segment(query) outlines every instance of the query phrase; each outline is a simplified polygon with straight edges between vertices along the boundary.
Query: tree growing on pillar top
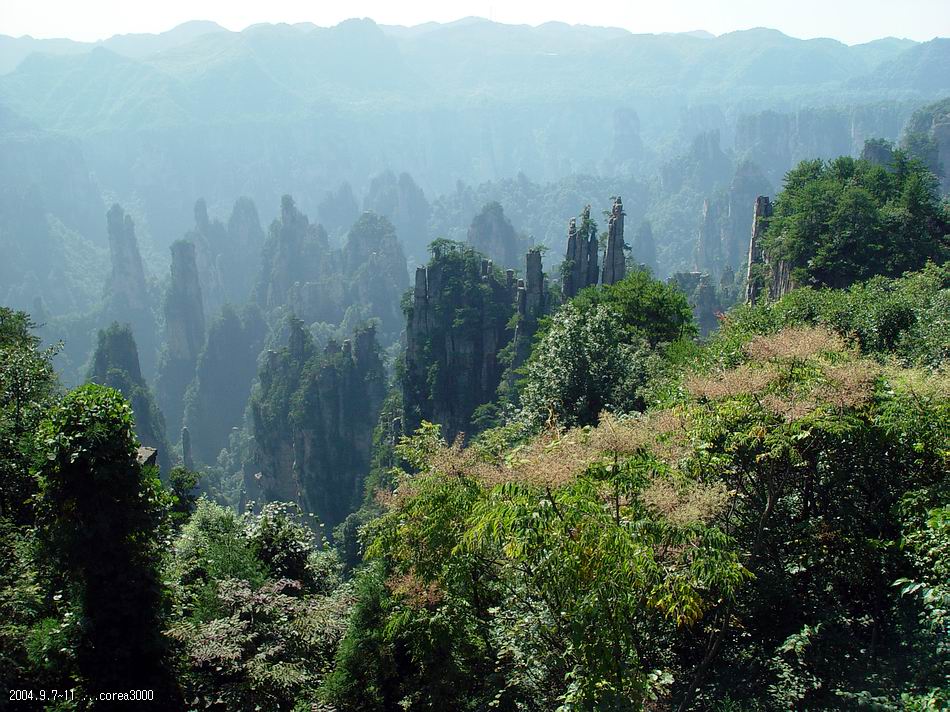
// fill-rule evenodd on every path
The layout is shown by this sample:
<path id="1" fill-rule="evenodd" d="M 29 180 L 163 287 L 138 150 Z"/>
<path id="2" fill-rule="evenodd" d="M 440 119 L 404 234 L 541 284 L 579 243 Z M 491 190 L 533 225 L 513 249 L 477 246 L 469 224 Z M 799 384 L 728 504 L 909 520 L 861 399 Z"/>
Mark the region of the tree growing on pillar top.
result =
<path id="1" fill-rule="evenodd" d="M 608 227 L 607 242 L 601 282 L 605 285 L 612 285 L 622 280 L 626 274 L 626 264 L 624 234 L 624 215 L 621 196 L 617 196 L 614 201 L 608 221 Z"/>

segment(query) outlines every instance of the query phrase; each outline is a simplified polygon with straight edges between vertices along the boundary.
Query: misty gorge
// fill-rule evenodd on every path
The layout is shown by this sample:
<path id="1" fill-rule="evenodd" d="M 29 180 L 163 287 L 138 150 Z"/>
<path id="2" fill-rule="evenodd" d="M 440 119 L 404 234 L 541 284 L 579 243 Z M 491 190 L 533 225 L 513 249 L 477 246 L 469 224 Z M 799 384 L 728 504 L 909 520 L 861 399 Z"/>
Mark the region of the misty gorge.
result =
<path id="1" fill-rule="evenodd" d="M 113 7 L 109 1 L 15 0 L 0 13 L 0 673 L 0 710 L 665 712 L 776 712 L 784 710 L 947 710 L 950 702 L 950 7 L 928 0 L 761 7 L 757 18 L 746 2 L 544 4 L 521 0 L 488 11 L 477 3 L 253 3 Z"/>

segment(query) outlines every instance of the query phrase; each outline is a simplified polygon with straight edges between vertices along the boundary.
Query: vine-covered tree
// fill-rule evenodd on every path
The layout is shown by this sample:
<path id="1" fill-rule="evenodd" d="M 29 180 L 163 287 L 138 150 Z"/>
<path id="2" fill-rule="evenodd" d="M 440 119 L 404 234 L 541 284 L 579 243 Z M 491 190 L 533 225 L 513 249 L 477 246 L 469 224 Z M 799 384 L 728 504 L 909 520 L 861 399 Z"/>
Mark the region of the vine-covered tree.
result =
<path id="1" fill-rule="evenodd" d="M 164 662 L 165 646 L 161 633 L 163 596 L 158 567 L 160 559 L 158 533 L 165 497 L 154 469 L 139 464 L 132 409 L 118 391 L 89 383 L 69 393 L 42 424 L 39 437 L 45 448 L 45 461 L 38 474 L 39 482 L 38 519 L 46 564 L 53 587 L 61 584 L 76 614 L 65 623 L 74 630 L 76 666 L 83 688 L 89 692 L 155 689 L 155 709 L 175 709 L 174 691 Z"/>

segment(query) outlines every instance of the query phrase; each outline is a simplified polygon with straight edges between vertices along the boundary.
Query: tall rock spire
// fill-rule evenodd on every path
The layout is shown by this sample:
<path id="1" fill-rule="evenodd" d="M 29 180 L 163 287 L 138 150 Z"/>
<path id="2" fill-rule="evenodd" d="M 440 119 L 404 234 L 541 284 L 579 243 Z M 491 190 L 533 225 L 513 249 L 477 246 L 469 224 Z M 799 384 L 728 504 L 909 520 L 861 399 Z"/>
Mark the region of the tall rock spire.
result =
<path id="1" fill-rule="evenodd" d="M 757 299 L 765 285 L 763 271 L 759 266 L 765 264 L 765 260 L 761 242 L 763 234 L 766 230 L 773 211 L 773 204 L 768 196 L 758 196 L 755 201 L 751 234 L 748 257 L 748 263 L 746 285 L 746 303 L 753 303 Z"/>
<path id="2" fill-rule="evenodd" d="M 160 404 L 170 429 L 174 432 L 181 428 L 184 393 L 194 377 L 196 364 L 205 339 L 205 318 L 196 257 L 196 247 L 191 241 L 179 240 L 171 245 L 171 276 L 163 307 L 165 319 L 165 342 L 159 366 L 157 388 Z"/>
<path id="3" fill-rule="evenodd" d="M 158 350 L 158 337 L 153 306 L 148 291 L 133 220 L 119 204 L 113 204 L 107 213 L 107 226 L 111 260 L 111 271 L 106 286 L 102 321 L 107 322 L 115 321 L 132 325 L 146 382 L 154 377 Z"/>
<path id="4" fill-rule="evenodd" d="M 597 227 L 590 217 L 590 205 L 582 210 L 580 228 L 575 218 L 570 219 L 568 233 L 568 244 L 562 276 L 562 294 L 565 300 L 570 299 L 586 287 L 597 284 L 599 279 Z"/>
<path id="5" fill-rule="evenodd" d="M 127 215 L 120 205 L 114 204 L 107 213 L 107 225 L 112 269 L 108 287 L 108 302 L 112 312 L 122 312 L 135 311 L 147 308 L 146 286 L 143 266 L 135 233 L 134 224 L 131 216 Z"/>
<path id="6" fill-rule="evenodd" d="M 568 233 L 568 241 L 566 255 L 566 264 L 562 276 L 562 293 L 566 299 L 575 296 L 578 290 L 580 268 L 584 267 L 586 276 L 586 259 L 583 264 L 579 264 L 578 251 L 578 239 L 576 223 L 576 219 L 572 217 L 569 222 Z M 586 245 L 584 246 L 585 258 L 586 258 Z"/>
<path id="7" fill-rule="evenodd" d="M 612 285 L 622 280 L 626 274 L 624 232 L 624 216 L 622 200 L 618 195 L 614 202 L 608 224 L 608 238 L 603 271 L 602 284 L 607 285 Z"/>

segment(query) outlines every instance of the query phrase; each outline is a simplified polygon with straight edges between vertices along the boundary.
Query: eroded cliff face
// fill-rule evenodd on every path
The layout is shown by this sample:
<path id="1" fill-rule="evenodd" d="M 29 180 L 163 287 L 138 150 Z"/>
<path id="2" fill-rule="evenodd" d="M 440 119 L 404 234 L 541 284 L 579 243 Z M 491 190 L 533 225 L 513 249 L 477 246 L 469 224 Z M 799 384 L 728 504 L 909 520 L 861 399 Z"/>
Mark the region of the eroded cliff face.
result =
<path id="1" fill-rule="evenodd" d="M 165 321 L 165 341 L 159 364 L 156 386 L 160 404 L 170 431 L 177 432 L 182 426 L 184 393 L 194 377 L 196 365 L 205 340 L 205 316 L 194 244 L 180 239 L 171 246 L 171 269 L 170 279 L 163 306 Z"/>
<path id="2" fill-rule="evenodd" d="M 940 178 L 941 188 L 944 195 L 950 194 L 950 97 L 941 101 L 919 108 L 912 116 L 905 127 L 900 146 L 913 157 L 918 158 Z M 880 146 L 882 142 L 869 142 Z"/>
<path id="3" fill-rule="evenodd" d="M 750 159 L 763 169 L 764 175 L 772 186 L 780 185 L 785 173 L 802 160 L 821 158 L 829 159 L 842 155 L 859 155 L 866 140 L 880 137 L 891 138 L 897 137 L 907 118 L 908 108 L 900 103 L 847 106 L 839 108 L 806 108 L 787 113 L 768 110 L 741 116 L 737 120 L 735 134 L 735 148 L 740 157 Z"/>
<path id="4" fill-rule="evenodd" d="M 751 228 L 749 205 L 754 203 L 757 196 L 767 193 L 770 189 L 768 182 L 755 164 L 745 160 L 737 168 L 729 188 L 704 201 L 702 216 L 694 254 L 694 270 L 710 274 L 714 278 L 719 278 L 727 267 L 734 270 L 746 267 L 749 235 Z"/>
<path id="5" fill-rule="evenodd" d="M 107 309 L 117 312 L 133 312 L 149 308 L 145 276 L 132 218 L 118 204 L 114 204 L 107 213 L 107 225 L 111 262 L 111 272 L 107 287 Z"/>
<path id="6" fill-rule="evenodd" d="M 477 251 L 489 257 L 496 264 L 504 268 L 513 268 L 518 265 L 528 247 L 528 241 L 517 234 L 511 223 L 504 214 L 504 210 L 499 202 L 492 202 L 485 205 L 473 220 L 467 234 L 467 244 Z"/>
<path id="7" fill-rule="evenodd" d="M 461 433 L 471 431 L 473 415 L 478 407 L 493 401 L 504 370 L 498 354 L 512 336 L 508 324 L 515 310 L 516 294 L 527 306 L 528 294 L 526 285 L 518 285 L 511 270 L 504 274 L 479 253 L 459 243 L 441 241 L 432 244 L 433 257 L 426 267 L 417 267 L 411 303 L 406 305 L 406 347 L 402 386 L 407 430 L 412 431 L 424 420 L 442 425 L 444 437 L 451 440 Z"/>
<path id="8" fill-rule="evenodd" d="M 645 219 L 640 225 L 635 234 L 631 247 L 631 257 L 635 265 L 638 265 L 649 270 L 656 277 L 659 267 L 656 246 L 651 223 Z"/>
<path id="9" fill-rule="evenodd" d="M 221 450 L 228 447 L 232 429 L 241 427 L 253 382 L 257 374 L 257 360 L 264 346 L 267 328 L 257 305 L 248 305 L 240 311 L 227 304 L 220 314 L 211 322 L 206 343 L 198 359 L 194 379 L 186 393 L 184 421 L 190 432 L 194 458 L 201 464 L 214 464 Z"/>
<path id="10" fill-rule="evenodd" d="M 267 313 L 285 307 L 307 324 L 324 323 L 334 326 L 378 318 L 380 325 L 379 337 L 385 345 L 397 340 L 403 326 L 399 302 L 408 285 L 406 259 L 393 226 L 386 217 L 366 211 L 350 229 L 343 248 L 332 248 L 327 234 L 320 225 L 311 224 L 307 216 L 299 212 L 289 196 L 284 196 L 281 217 L 272 224 L 264 247 L 262 265 L 256 288 L 256 301 Z"/>
<path id="11" fill-rule="evenodd" d="M 748 254 L 748 263 L 746 281 L 746 302 L 751 303 L 757 300 L 763 292 L 772 300 L 778 299 L 794 289 L 795 285 L 792 279 L 790 265 L 783 260 L 770 259 L 768 253 L 764 250 L 763 239 L 773 212 L 773 203 L 768 196 L 758 196 L 754 204 L 752 228 Z"/>
<path id="12" fill-rule="evenodd" d="M 507 391 L 499 394 L 506 400 L 511 400 L 516 397 L 515 390 L 515 382 L 517 371 L 527 360 L 530 355 L 532 339 L 538 328 L 540 318 L 550 312 L 554 306 L 543 269 L 542 252 L 538 249 L 532 249 L 525 255 L 525 278 L 517 280 L 516 301 L 516 310 L 517 318 L 511 345 L 511 361 L 507 369 Z M 512 274 L 509 269 L 508 280 L 512 279 Z"/>
<path id="13" fill-rule="evenodd" d="M 301 320 L 291 319 L 288 347 L 267 353 L 259 374 L 259 387 L 251 401 L 251 423 L 254 440 L 256 472 L 245 474 L 246 498 L 257 501 L 291 501 L 299 503 L 304 510 L 316 515 L 329 532 L 357 507 L 363 496 L 363 480 L 370 467 L 372 438 L 385 394 L 385 376 L 374 331 L 371 327 L 359 331 L 341 345 L 332 342 L 320 353 L 315 348 L 312 339 Z"/>
<path id="14" fill-rule="evenodd" d="M 701 336 L 706 336 L 718 328 L 718 316 L 724 310 L 712 278 L 708 273 L 695 271 L 675 273 L 668 282 L 676 285 L 686 296 Z"/>
<path id="15" fill-rule="evenodd" d="M 222 274 L 224 255 L 229 253 L 227 229 L 218 219 L 210 220 L 205 199 L 198 199 L 195 204 L 194 209 L 195 227 L 185 235 L 185 239 L 193 243 L 195 247 L 196 262 L 200 280 L 205 310 L 209 313 L 215 312 L 227 299 L 224 279 Z"/>
<path id="16" fill-rule="evenodd" d="M 231 304 L 241 304 L 247 301 L 251 294 L 258 268 L 261 252 L 265 238 L 256 206 L 249 197 L 241 197 L 234 204 L 227 226 L 228 247 L 220 259 L 220 272 L 224 285 L 224 296 Z"/>
<path id="17" fill-rule="evenodd" d="M 398 339 L 403 326 L 403 319 L 400 306 L 402 296 L 409 286 L 406 259 L 394 228 L 388 219 L 371 212 L 364 212 L 350 229 L 342 253 L 342 259 L 344 279 L 343 304 L 344 310 L 359 304 L 364 310 L 366 317 L 380 319 L 379 330 L 383 343 L 390 343 Z"/>
<path id="18" fill-rule="evenodd" d="M 318 225 L 311 224 L 307 216 L 299 211 L 290 196 L 283 196 L 280 217 L 271 224 L 263 250 L 261 266 L 255 290 L 257 303 L 266 311 L 290 304 L 304 321 L 324 321 L 336 323 L 341 316 L 342 284 L 326 232 Z M 306 304 L 309 309 L 301 309 Z"/>
<path id="19" fill-rule="evenodd" d="M 408 173 L 401 173 L 398 177 L 391 171 L 386 171 L 373 178 L 363 204 L 364 211 L 374 212 L 387 218 L 393 225 L 411 263 L 420 264 L 426 260 L 428 241 L 428 224 L 431 208 L 426 196 Z"/>
<path id="20" fill-rule="evenodd" d="M 351 186 L 348 182 L 343 182 L 335 191 L 327 192 L 318 205 L 318 219 L 328 232 L 332 238 L 340 239 L 358 218 L 360 213 L 359 206 Z"/>
<path id="21" fill-rule="evenodd" d="M 598 283 L 600 277 L 599 262 L 599 247 L 596 224 L 591 218 L 589 205 L 582 211 L 579 227 L 575 218 L 570 218 L 568 230 L 567 250 L 562 268 L 562 296 L 566 300 L 576 296 L 582 289 Z"/>
<path id="22" fill-rule="evenodd" d="M 114 321 L 131 324 L 135 340 L 139 347 L 142 368 L 147 380 L 154 376 L 157 358 L 158 330 L 147 285 L 133 220 L 118 204 L 114 204 L 107 213 L 107 226 L 111 265 L 111 270 L 106 286 L 103 313 L 100 318 L 99 324 Z"/>

